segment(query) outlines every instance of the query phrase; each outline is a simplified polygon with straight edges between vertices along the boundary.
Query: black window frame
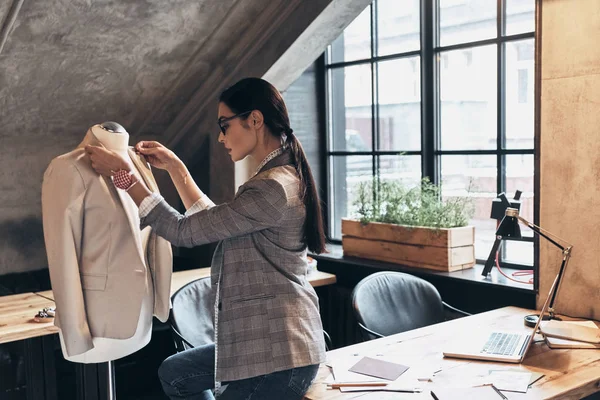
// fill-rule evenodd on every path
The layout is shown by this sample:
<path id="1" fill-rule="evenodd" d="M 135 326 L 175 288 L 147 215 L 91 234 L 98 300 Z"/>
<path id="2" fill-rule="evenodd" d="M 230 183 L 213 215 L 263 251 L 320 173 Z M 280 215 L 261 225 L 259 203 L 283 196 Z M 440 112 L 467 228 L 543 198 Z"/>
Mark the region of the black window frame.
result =
<path id="1" fill-rule="evenodd" d="M 510 35 L 506 35 L 506 0 L 498 0 L 496 18 L 497 30 L 496 37 L 444 46 L 439 46 L 439 0 L 420 0 L 420 49 L 412 51 L 379 56 L 377 50 L 377 0 L 368 5 L 371 9 L 370 23 L 371 27 L 371 57 L 344 62 L 331 62 L 331 45 L 316 63 L 321 92 L 321 130 L 324 134 L 323 142 L 321 184 L 324 203 L 323 211 L 326 223 L 326 235 L 330 243 L 340 244 L 342 240 L 331 238 L 330 192 L 332 176 L 331 161 L 333 157 L 360 156 L 372 156 L 373 176 L 378 173 L 377 156 L 410 155 L 421 155 L 421 170 L 423 178 L 427 177 L 434 183 L 439 183 L 441 177 L 440 158 L 445 155 L 496 155 L 497 161 L 496 192 L 506 192 L 506 155 L 532 155 L 534 159 L 534 223 L 537 224 L 539 213 L 538 155 L 539 141 L 537 136 L 538 114 L 538 78 L 533 80 L 534 90 L 534 143 L 532 149 L 506 149 L 505 112 L 506 63 L 505 48 L 506 43 L 530 39 L 534 40 L 534 76 L 538 75 L 538 43 L 536 37 L 537 23 L 534 31 Z M 436 55 L 453 50 L 469 49 L 488 45 L 496 45 L 497 55 L 497 105 L 496 148 L 488 150 L 440 150 L 441 135 L 439 112 L 440 62 L 436 60 Z M 378 151 L 379 119 L 376 93 L 378 86 L 378 80 L 376 63 L 384 61 L 420 56 L 421 76 L 421 151 Z M 330 70 L 369 63 L 371 65 L 372 151 L 346 151 L 332 150 L 330 122 L 330 95 L 331 83 L 329 77 Z M 534 266 L 504 262 L 504 245 L 500 259 L 500 266 L 517 269 L 536 269 L 538 246 L 536 237 L 524 237 L 522 241 L 533 242 Z M 540 3 L 536 0 L 534 13 L 537 14 Z M 477 259 L 478 264 L 486 260 Z"/>

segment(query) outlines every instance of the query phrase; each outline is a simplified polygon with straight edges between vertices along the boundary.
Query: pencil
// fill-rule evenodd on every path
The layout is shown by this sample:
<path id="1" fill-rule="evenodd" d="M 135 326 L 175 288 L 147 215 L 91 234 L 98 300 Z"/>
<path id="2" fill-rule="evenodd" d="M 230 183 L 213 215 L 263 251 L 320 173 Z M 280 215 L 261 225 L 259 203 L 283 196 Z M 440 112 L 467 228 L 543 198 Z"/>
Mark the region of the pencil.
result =
<path id="1" fill-rule="evenodd" d="M 378 387 L 387 386 L 389 382 L 366 382 L 364 383 L 332 383 L 331 385 L 332 389 L 338 389 L 342 387 Z"/>
<path id="2" fill-rule="evenodd" d="M 494 390 L 495 391 L 500 395 L 503 400 L 508 400 L 508 399 L 503 393 L 502 394 L 498 388 L 497 388 L 492 384 L 491 386 Z"/>

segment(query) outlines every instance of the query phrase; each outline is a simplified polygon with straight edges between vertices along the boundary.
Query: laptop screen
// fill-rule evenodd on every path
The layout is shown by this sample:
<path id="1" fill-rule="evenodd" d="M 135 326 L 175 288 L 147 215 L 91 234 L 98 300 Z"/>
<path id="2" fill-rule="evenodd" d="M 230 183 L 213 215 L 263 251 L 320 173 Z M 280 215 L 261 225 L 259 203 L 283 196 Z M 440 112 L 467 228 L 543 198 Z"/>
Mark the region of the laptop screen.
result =
<path id="1" fill-rule="evenodd" d="M 529 338 L 529 341 L 526 346 L 525 350 L 521 356 L 521 360 L 523 360 L 531 343 L 532 343 L 533 339 L 539 328 L 541 322 L 549 306 L 550 300 L 555 289 L 557 284 L 558 278 L 558 274 L 554 280 L 546 300 L 542 308 L 538 317 L 538 320 Z"/>

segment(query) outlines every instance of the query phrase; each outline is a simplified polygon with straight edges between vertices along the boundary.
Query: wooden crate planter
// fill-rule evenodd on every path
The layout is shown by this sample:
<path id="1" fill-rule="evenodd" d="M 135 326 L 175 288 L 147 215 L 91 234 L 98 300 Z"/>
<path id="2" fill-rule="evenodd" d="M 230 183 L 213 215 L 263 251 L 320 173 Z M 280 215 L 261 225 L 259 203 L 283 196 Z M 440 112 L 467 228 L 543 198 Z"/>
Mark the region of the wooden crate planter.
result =
<path id="1" fill-rule="evenodd" d="M 400 264 L 408 266 L 444 271 L 455 271 L 473 267 L 475 263 L 474 242 L 474 226 L 469 226 L 449 229 L 406 226 L 380 223 L 372 223 L 364 224 L 356 220 L 342 219 L 342 240 L 344 255 L 372 259 Z"/>

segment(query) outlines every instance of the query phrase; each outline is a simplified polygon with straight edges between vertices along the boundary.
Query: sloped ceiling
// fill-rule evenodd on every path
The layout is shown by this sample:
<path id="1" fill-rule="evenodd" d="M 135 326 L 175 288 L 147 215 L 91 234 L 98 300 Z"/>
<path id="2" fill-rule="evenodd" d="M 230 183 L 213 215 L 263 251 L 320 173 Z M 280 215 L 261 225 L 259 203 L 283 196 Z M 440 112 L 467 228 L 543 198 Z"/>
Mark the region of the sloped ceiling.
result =
<path id="1" fill-rule="evenodd" d="M 267 76 L 280 90 L 284 90 L 368 4 L 371 0 L 112 0 L 2 0 L 0 4 L 0 274 L 40 268 L 46 264 L 41 233 L 40 189 L 43 172 L 52 158 L 71 150 L 80 142 L 89 126 L 107 120 L 117 121 L 129 130 L 132 144 L 141 138 L 159 140 L 177 151 L 185 161 L 191 161 L 208 136 L 216 134 L 216 103 L 219 92 L 244 76 Z M 216 199 L 223 201 L 233 191 L 233 166 L 228 162 L 222 171 L 226 189 L 214 188 Z M 220 166 L 224 155 L 210 149 L 211 166 Z"/>

